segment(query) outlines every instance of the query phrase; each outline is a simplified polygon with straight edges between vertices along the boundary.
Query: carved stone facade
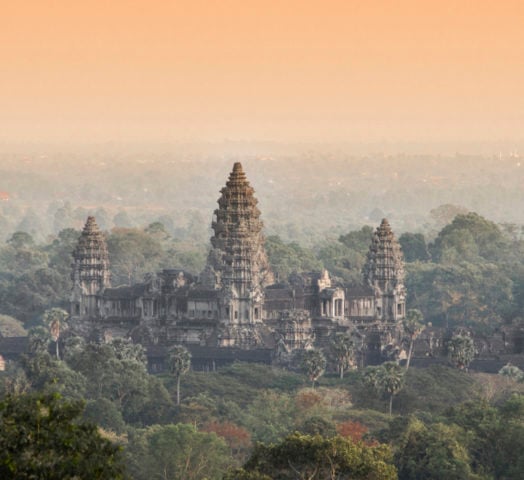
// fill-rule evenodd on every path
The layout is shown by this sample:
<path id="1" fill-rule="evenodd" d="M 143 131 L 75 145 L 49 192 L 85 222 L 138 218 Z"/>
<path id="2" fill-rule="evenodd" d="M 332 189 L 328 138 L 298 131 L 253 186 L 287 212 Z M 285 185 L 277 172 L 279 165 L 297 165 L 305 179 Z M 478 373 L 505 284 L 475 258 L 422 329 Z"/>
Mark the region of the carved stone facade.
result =
<path id="1" fill-rule="evenodd" d="M 218 200 L 219 208 L 215 210 L 212 224 L 213 234 L 206 268 L 202 276 L 202 287 L 218 291 L 217 306 L 220 331 L 218 338 L 219 346 L 233 346 L 252 347 L 264 344 L 259 331 L 263 325 L 262 321 L 265 287 L 274 282 L 264 245 L 263 226 L 253 189 L 247 180 L 241 164 L 236 162 L 225 186 L 221 191 L 221 196 Z"/>
<path id="2" fill-rule="evenodd" d="M 406 293 L 404 285 L 404 266 L 403 257 L 400 246 L 393 233 L 387 219 L 383 219 L 373 236 L 372 242 L 364 269 L 365 282 L 372 288 L 375 298 L 375 312 L 378 319 L 387 322 L 394 322 L 405 317 L 405 299 Z"/>
<path id="3" fill-rule="evenodd" d="M 217 352 L 226 349 L 235 357 L 234 351 L 251 350 L 256 357 L 263 350 L 287 354 L 295 350 L 327 345 L 335 332 L 353 331 L 366 341 L 369 361 L 377 361 L 394 353 L 400 343 L 401 322 L 405 314 L 405 296 L 403 263 L 401 251 L 388 223 L 385 219 L 373 236 L 361 286 L 348 286 L 331 278 L 328 271 L 292 274 L 287 282 L 275 284 L 264 245 L 263 227 L 256 199 L 240 163 L 235 163 L 219 199 L 212 223 L 213 235 L 206 267 L 198 279 L 180 270 L 166 270 L 147 276 L 141 284 L 110 288 L 109 261 L 105 241 L 93 218 L 89 217 L 73 256 L 73 291 L 71 299 L 71 314 L 73 327 L 77 332 L 99 338 L 125 336 L 150 347 L 184 344 L 195 349 Z"/>
<path id="4" fill-rule="evenodd" d="M 72 276 L 73 285 L 71 297 L 71 314 L 76 316 L 95 317 L 100 314 L 100 303 L 104 290 L 110 286 L 110 278 L 109 257 L 106 242 L 104 236 L 97 226 L 94 217 L 90 216 L 87 220 L 76 248 L 73 253 Z"/>

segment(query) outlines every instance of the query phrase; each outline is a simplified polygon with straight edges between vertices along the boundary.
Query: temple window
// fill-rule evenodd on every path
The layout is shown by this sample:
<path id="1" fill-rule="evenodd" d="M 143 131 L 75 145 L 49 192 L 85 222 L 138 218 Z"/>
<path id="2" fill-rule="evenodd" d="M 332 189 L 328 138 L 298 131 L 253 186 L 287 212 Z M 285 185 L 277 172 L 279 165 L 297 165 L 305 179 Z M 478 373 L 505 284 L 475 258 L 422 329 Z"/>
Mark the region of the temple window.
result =
<path id="1" fill-rule="evenodd" d="M 327 302 L 328 301 L 324 300 L 322 302 L 322 309 L 321 313 L 323 316 L 326 315 L 327 307 Z"/>
<path id="2" fill-rule="evenodd" d="M 238 319 L 238 311 L 235 310 L 234 313 L 234 319 Z"/>
<path id="3" fill-rule="evenodd" d="M 255 307 L 254 312 L 254 318 L 257 319 L 259 318 L 259 311 L 257 307 Z"/>

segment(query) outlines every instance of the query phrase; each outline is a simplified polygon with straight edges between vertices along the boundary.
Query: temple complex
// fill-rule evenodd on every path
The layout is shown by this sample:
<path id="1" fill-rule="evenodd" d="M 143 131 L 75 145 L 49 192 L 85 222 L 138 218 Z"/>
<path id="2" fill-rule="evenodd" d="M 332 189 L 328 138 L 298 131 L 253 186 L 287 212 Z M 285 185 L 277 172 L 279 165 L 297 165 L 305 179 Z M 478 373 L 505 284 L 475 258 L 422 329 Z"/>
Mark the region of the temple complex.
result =
<path id="1" fill-rule="evenodd" d="M 214 363 L 214 358 L 245 359 L 251 356 L 270 360 L 297 350 L 326 345 L 336 332 L 351 332 L 361 338 L 366 361 L 377 362 L 399 353 L 405 306 L 404 268 L 401 250 L 388 222 L 384 219 L 372 238 L 361 285 L 350 286 L 330 276 L 329 271 L 293 273 L 285 282 L 275 283 L 264 245 L 263 225 L 255 196 L 240 163 L 235 163 L 219 199 L 212 223 L 213 234 L 206 267 L 198 277 L 176 269 L 167 269 L 147 275 L 142 283 L 111 288 L 109 259 L 105 240 L 93 217 L 89 217 L 73 254 L 72 275 L 73 285 L 70 308 L 72 329 L 77 333 L 100 340 L 117 337 L 131 338 L 153 352 L 174 344 L 182 344 Z"/>

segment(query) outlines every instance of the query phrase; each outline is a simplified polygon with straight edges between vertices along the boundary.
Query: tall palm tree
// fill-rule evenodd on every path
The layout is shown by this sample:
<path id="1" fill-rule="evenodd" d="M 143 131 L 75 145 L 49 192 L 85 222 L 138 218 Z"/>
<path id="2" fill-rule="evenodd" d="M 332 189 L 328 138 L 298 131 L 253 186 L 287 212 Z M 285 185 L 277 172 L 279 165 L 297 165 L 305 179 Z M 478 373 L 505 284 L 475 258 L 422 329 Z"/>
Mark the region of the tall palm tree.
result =
<path id="1" fill-rule="evenodd" d="M 407 311 L 406 317 L 403 321 L 403 327 L 406 334 L 409 340 L 409 347 L 406 365 L 406 370 L 410 369 L 409 368 L 412 355 L 414 342 L 416 339 L 424 329 L 426 325 L 423 325 L 423 314 L 417 309 L 411 309 Z"/>
<path id="2" fill-rule="evenodd" d="M 68 313 L 64 310 L 59 308 L 53 308 L 45 311 L 43 317 L 44 323 L 47 324 L 52 338 L 56 345 L 56 356 L 58 360 L 60 358 L 59 351 L 59 342 L 60 336 L 63 331 L 67 329 L 67 320 L 69 317 Z"/>
<path id="3" fill-rule="evenodd" d="M 177 405 L 180 405 L 180 380 L 183 375 L 189 371 L 191 364 L 191 355 L 189 351 L 184 346 L 180 345 L 175 345 L 169 349 L 168 354 L 168 369 L 172 375 L 173 374 L 176 379 L 177 383 Z"/>
<path id="4" fill-rule="evenodd" d="M 343 379 L 345 369 L 346 369 L 352 365 L 354 361 L 355 351 L 355 344 L 352 338 L 348 334 L 342 333 L 337 333 L 331 343 L 331 351 L 335 359 L 340 376 L 340 379 Z"/>
<path id="5" fill-rule="evenodd" d="M 376 382 L 378 387 L 382 389 L 385 393 L 389 395 L 389 415 L 392 416 L 392 407 L 393 397 L 403 388 L 404 377 L 405 371 L 395 362 L 385 362 L 377 370 Z"/>
<path id="6" fill-rule="evenodd" d="M 314 389 L 315 381 L 322 376 L 325 370 L 327 363 L 326 359 L 322 351 L 318 350 L 308 350 L 303 353 L 302 360 L 302 368 L 312 383 L 312 387 Z"/>

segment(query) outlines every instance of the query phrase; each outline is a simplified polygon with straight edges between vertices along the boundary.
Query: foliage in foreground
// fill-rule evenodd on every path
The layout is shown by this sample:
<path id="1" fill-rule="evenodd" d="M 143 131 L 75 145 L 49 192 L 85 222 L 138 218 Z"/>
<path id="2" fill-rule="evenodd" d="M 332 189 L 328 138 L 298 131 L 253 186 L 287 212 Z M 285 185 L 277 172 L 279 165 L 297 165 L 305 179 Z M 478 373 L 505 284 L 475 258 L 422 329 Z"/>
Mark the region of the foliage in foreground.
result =
<path id="1" fill-rule="evenodd" d="M 0 404 L 0 479 L 26 479 L 43 478 L 51 480 L 78 479 L 124 479 L 123 458 L 119 448 L 102 437 L 94 424 L 78 422 L 83 409 L 82 402 L 68 402 L 61 399 L 59 395 L 32 395 L 7 396 Z"/>
<path id="2" fill-rule="evenodd" d="M 128 450 L 129 466 L 134 479 L 141 480 L 148 480 L 152 478 L 159 478 L 173 480 L 219 480 L 222 476 L 227 467 L 231 465 L 229 450 L 224 440 L 214 433 L 200 432 L 192 425 L 179 423 L 175 425 L 156 425 L 143 430 L 134 432 L 130 439 Z"/>
<path id="3" fill-rule="evenodd" d="M 385 445 L 378 445 L 370 446 L 360 442 L 355 443 L 349 439 L 338 436 L 330 438 L 325 438 L 319 435 L 312 436 L 296 433 L 287 437 L 280 443 L 276 445 L 257 445 L 252 455 L 243 468 L 232 472 L 225 476 L 226 480 L 268 479 L 291 480 L 318 480 L 344 478 L 350 478 L 354 480 L 392 480 L 397 479 L 396 469 L 392 463 L 392 457 L 390 449 Z"/>

